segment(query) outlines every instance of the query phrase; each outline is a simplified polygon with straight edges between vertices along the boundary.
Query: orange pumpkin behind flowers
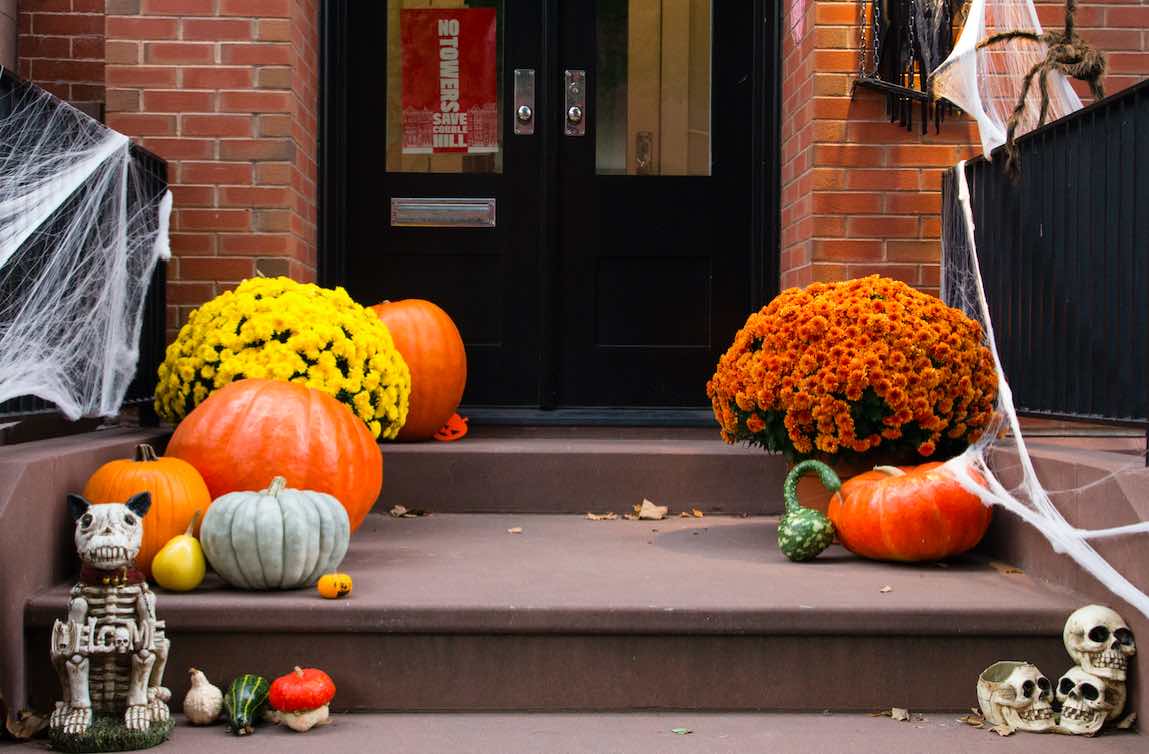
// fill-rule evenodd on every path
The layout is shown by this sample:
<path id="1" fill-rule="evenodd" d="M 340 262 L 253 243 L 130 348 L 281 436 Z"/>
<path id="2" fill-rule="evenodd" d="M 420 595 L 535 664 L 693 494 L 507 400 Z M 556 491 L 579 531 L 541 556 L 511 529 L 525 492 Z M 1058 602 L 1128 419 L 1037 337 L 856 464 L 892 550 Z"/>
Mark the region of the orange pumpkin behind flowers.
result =
<path id="1" fill-rule="evenodd" d="M 992 509 L 963 487 L 942 463 L 932 462 L 913 467 L 879 467 L 854 477 L 842 485 L 840 492 L 831 499 L 827 513 L 843 546 L 860 556 L 878 560 L 911 561 L 939 560 L 973 549 L 984 535 L 992 518 Z"/>

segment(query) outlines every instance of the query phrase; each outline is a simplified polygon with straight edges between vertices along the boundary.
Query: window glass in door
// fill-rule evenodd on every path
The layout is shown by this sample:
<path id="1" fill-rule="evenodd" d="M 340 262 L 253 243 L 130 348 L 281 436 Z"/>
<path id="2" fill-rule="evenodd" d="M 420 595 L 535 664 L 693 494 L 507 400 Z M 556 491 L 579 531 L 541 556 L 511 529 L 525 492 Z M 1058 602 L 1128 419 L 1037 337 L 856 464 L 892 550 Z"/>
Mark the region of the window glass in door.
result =
<path id="1" fill-rule="evenodd" d="M 711 170 L 711 0 L 598 0 L 598 16 L 596 173 L 620 175 L 677 175 L 708 176 Z"/>
<path id="2" fill-rule="evenodd" d="M 501 173 L 503 168 L 500 121 L 502 112 L 500 23 L 503 0 L 388 0 L 387 88 L 389 92 L 386 129 L 388 171 L 419 173 Z"/>

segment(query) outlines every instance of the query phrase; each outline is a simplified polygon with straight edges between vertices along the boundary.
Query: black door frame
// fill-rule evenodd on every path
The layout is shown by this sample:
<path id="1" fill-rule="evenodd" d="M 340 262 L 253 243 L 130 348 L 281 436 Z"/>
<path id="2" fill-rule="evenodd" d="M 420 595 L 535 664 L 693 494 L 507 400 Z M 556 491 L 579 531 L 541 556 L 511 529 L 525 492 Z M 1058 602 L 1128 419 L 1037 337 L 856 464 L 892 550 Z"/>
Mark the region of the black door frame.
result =
<path id="1" fill-rule="evenodd" d="M 753 106 L 751 159 L 754 166 L 751 193 L 750 290 L 752 306 L 757 309 L 778 293 L 780 284 L 781 182 L 781 57 L 783 20 L 781 0 L 751 0 L 760 23 L 754 38 Z M 320 18 L 318 158 L 318 227 L 317 272 L 321 286 L 341 285 L 347 274 L 347 226 L 348 104 L 351 97 L 347 40 L 350 32 L 348 9 L 352 0 L 320 0 Z M 689 424 L 713 422 L 707 409 L 653 410 L 649 409 L 551 410 L 557 384 L 555 353 L 543 353 L 544 363 L 553 368 L 543 370 L 540 387 L 541 409 L 470 409 L 471 418 L 489 423 L 622 424 Z M 541 70 L 552 69 L 559 36 L 553 24 L 559 0 L 541 0 L 543 21 L 548 34 L 542 46 Z M 551 187 L 557 174 L 556 153 L 543 128 L 542 202 L 545 211 L 553 211 L 554 193 Z M 560 283 L 551 254 L 542 254 L 540 282 L 543 311 L 552 304 Z M 540 248 L 553 249 L 557 241 L 550 223 L 539 223 Z M 550 317 L 542 318 L 542 347 L 557 348 L 552 336 L 555 324 Z M 537 111 L 550 112 L 549 102 L 539 100 Z M 548 87 L 541 88 L 541 99 L 550 96 Z"/>

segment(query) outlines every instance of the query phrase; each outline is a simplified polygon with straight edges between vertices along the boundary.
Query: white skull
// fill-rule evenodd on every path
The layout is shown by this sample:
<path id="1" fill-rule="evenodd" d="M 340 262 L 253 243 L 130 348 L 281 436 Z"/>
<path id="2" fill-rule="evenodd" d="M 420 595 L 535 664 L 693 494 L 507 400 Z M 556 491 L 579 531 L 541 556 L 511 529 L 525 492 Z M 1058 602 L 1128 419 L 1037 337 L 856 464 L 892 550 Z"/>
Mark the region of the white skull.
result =
<path id="1" fill-rule="evenodd" d="M 1052 686 L 1035 665 L 1014 661 L 997 662 L 985 670 L 979 678 L 977 688 L 979 702 L 985 719 L 994 725 L 1004 725 L 1014 729 L 1032 732 L 1049 732 L 1053 727 Z"/>
<path id="2" fill-rule="evenodd" d="M 1059 719 L 1058 732 L 1092 736 L 1100 730 L 1114 706 L 1114 691 L 1104 679 L 1089 673 L 1075 666 L 1062 676 L 1057 686 L 1056 695 L 1062 706 Z"/>
<path id="3" fill-rule="evenodd" d="M 1089 605 L 1079 609 L 1070 615 L 1064 628 L 1063 637 L 1066 650 L 1081 669 L 1098 677 L 1113 681 L 1125 681 L 1130 658 L 1136 654 L 1136 648 L 1133 635 L 1126 622 L 1112 609 L 1099 605 Z"/>
<path id="4" fill-rule="evenodd" d="M 150 493 L 144 492 L 134 496 L 125 504 L 107 504 L 93 505 L 79 495 L 69 495 L 68 499 L 72 514 L 76 522 L 75 543 L 80 558 L 87 565 L 102 570 L 110 570 L 131 567 L 141 547 L 143 529 L 142 520 L 150 505 Z"/>
<path id="5" fill-rule="evenodd" d="M 126 654 L 130 652 L 130 633 L 126 627 L 117 627 L 114 633 L 114 639 L 113 644 L 117 653 Z"/>

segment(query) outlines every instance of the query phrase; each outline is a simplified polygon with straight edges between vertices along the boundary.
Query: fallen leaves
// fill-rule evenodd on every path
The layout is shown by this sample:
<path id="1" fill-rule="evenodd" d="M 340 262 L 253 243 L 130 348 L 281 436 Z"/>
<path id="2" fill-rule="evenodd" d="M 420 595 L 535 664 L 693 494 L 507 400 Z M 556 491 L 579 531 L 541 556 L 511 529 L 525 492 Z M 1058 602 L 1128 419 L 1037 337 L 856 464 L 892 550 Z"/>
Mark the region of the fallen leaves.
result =
<path id="1" fill-rule="evenodd" d="M 957 722 L 980 729 L 984 728 L 985 724 L 985 720 L 983 716 L 978 713 L 973 713 L 957 718 Z"/>
<path id="2" fill-rule="evenodd" d="M 6 728 L 11 735 L 18 739 L 28 739 L 33 737 L 47 726 L 48 720 L 46 716 L 41 716 L 29 710 L 21 710 L 13 714 L 9 715 L 6 721 Z"/>
<path id="3" fill-rule="evenodd" d="M 617 513 L 611 512 L 601 514 L 597 514 L 589 511 L 586 515 L 586 519 L 593 521 L 600 521 L 617 520 L 619 517 Z"/>
<path id="4" fill-rule="evenodd" d="M 665 518 L 669 510 L 668 506 L 659 506 L 648 500 L 644 499 L 641 504 L 634 506 L 634 512 L 636 520 L 661 520 Z"/>
<path id="5" fill-rule="evenodd" d="M 408 518 L 423 517 L 429 515 L 428 512 L 422 509 L 409 509 L 402 505 L 396 505 L 389 510 L 389 515 L 396 518 Z"/>
<path id="6" fill-rule="evenodd" d="M 888 585 L 884 585 L 879 591 L 880 593 L 884 594 L 892 592 L 893 590 L 892 586 Z"/>
<path id="7" fill-rule="evenodd" d="M 891 709 L 870 713 L 870 717 L 890 717 L 893 721 L 906 722 L 916 721 L 920 722 L 925 720 L 924 716 L 920 714 L 912 714 L 907 708 L 891 707 Z"/>
<path id="8" fill-rule="evenodd" d="M 512 534 L 519 534 L 523 533 L 523 527 L 513 527 L 508 529 L 507 528 L 507 533 Z"/>
<path id="9" fill-rule="evenodd" d="M 703 518 L 705 514 L 699 508 L 694 507 L 689 511 L 683 511 L 679 514 L 681 518 Z"/>
<path id="10" fill-rule="evenodd" d="M 671 729 L 671 732 L 677 735 L 688 735 L 694 733 L 691 729 L 680 727 Z"/>
<path id="11" fill-rule="evenodd" d="M 1010 564 L 994 560 L 988 564 L 993 568 L 1000 573 L 1007 575 L 1017 575 L 1024 574 L 1023 570 Z"/>

